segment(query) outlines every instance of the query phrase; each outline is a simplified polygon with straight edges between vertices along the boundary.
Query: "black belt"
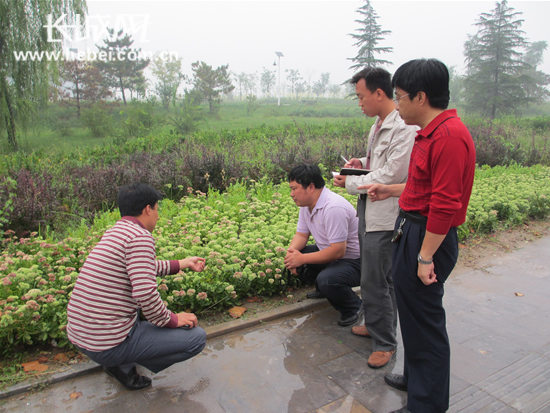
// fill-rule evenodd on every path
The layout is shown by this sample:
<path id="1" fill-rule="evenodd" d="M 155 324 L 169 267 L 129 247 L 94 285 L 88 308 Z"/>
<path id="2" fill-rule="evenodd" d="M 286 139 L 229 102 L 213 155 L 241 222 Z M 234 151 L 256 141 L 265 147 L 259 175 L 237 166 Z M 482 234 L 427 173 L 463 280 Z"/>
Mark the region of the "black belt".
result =
<path id="1" fill-rule="evenodd" d="M 412 222 L 423 225 L 426 225 L 427 221 L 427 217 L 417 212 L 411 211 L 405 211 L 400 208 L 399 209 L 399 217 L 404 218 Z"/>

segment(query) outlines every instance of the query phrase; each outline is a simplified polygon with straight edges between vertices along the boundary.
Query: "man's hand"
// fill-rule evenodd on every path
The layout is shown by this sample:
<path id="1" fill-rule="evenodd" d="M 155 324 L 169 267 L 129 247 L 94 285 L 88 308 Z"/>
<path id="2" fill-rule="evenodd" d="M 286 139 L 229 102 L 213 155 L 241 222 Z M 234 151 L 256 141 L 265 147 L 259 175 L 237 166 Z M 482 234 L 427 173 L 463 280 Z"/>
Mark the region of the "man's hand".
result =
<path id="1" fill-rule="evenodd" d="M 345 188 L 346 175 L 336 175 L 334 176 L 333 185 L 335 186 Z"/>
<path id="2" fill-rule="evenodd" d="M 290 270 L 295 269 L 303 265 L 302 259 L 302 255 L 303 255 L 299 250 L 292 248 L 288 248 L 284 261 L 285 267 Z"/>
<path id="3" fill-rule="evenodd" d="M 363 166 L 360 160 L 356 158 L 352 158 L 349 162 L 344 165 L 344 168 L 356 168 L 360 169 L 364 167 Z"/>
<path id="4" fill-rule="evenodd" d="M 189 325 L 189 328 L 193 328 L 197 326 L 198 326 L 198 320 L 195 314 L 191 313 L 181 312 L 183 313 L 177 313 L 176 315 L 178 319 L 178 322 L 177 327 L 181 327 L 185 325 Z"/>
<path id="5" fill-rule="evenodd" d="M 201 272 L 204 270 L 205 264 L 205 259 L 200 257 L 190 257 L 179 261 L 180 270 L 187 268 L 191 269 L 193 271 L 197 272 Z"/>
<path id="6" fill-rule="evenodd" d="M 362 185 L 357 187 L 358 190 L 362 190 L 367 189 L 367 194 L 371 202 L 387 199 L 391 196 L 390 191 L 388 185 L 375 183 L 377 184 L 370 184 Z"/>
<path id="7" fill-rule="evenodd" d="M 417 274 L 420 279 L 425 285 L 429 285 L 434 283 L 437 282 L 436 275 L 434 272 L 434 264 L 425 265 L 420 263 L 418 263 L 418 269 Z"/>

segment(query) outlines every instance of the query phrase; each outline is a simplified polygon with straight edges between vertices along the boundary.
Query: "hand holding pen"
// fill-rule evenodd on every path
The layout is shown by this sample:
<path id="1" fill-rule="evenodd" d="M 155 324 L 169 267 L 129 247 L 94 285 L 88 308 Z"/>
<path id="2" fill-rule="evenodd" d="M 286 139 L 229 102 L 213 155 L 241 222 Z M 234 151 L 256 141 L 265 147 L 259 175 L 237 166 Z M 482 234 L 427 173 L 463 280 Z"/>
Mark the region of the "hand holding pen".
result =
<path id="1" fill-rule="evenodd" d="M 344 168 L 362 168 L 362 164 L 360 160 L 356 158 L 353 158 L 349 161 L 341 155 L 340 155 L 342 159 L 346 162 L 344 166 Z"/>

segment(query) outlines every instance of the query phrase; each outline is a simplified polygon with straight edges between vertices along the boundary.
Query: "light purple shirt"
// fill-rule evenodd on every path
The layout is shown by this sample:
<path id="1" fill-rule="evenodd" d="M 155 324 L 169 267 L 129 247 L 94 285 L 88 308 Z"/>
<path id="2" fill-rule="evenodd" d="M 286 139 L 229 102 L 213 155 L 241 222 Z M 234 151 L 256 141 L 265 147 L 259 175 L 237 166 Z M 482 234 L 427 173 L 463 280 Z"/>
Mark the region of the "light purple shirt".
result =
<path id="1" fill-rule="evenodd" d="M 310 212 L 308 207 L 300 207 L 299 216 L 297 227 L 297 232 L 304 233 L 310 233 L 313 237 L 318 248 L 322 250 L 328 247 L 332 244 L 347 241 L 344 259 L 356 259 L 360 257 L 360 251 L 358 237 L 358 221 L 355 208 L 346 199 L 324 187 L 320 195 L 314 208 Z"/>

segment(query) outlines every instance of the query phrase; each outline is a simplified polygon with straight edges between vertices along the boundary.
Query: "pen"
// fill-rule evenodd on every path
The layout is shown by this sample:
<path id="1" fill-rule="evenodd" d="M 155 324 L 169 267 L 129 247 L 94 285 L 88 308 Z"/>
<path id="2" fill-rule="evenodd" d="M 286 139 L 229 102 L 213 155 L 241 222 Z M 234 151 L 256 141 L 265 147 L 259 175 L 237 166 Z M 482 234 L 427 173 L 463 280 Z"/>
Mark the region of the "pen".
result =
<path id="1" fill-rule="evenodd" d="M 347 163 L 349 163 L 349 161 L 341 155 L 341 158 Z"/>

